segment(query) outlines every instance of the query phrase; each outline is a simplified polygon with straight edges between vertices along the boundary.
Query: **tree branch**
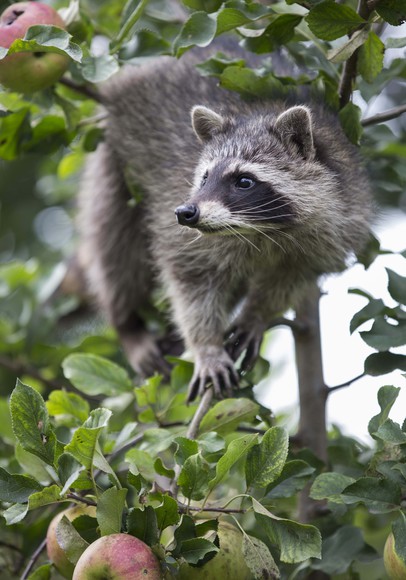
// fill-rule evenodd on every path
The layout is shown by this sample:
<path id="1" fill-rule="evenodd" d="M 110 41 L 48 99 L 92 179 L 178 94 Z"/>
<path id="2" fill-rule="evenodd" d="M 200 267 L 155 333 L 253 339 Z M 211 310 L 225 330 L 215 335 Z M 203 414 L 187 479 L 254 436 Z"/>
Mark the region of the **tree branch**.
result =
<path id="1" fill-rule="evenodd" d="M 327 398 L 322 366 L 319 308 L 320 291 L 316 282 L 308 290 L 306 295 L 298 305 L 296 311 L 296 319 L 299 323 L 307 328 L 307 333 L 294 333 L 299 388 L 300 416 L 297 439 L 323 461 L 327 461 L 326 402 Z M 299 504 L 299 519 L 305 523 L 311 521 L 321 504 L 309 498 L 309 485 L 300 493 Z"/>
<path id="2" fill-rule="evenodd" d="M 70 89 L 75 91 L 99 103 L 103 104 L 103 102 L 100 93 L 95 89 L 93 89 L 86 85 L 81 85 L 66 77 L 62 77 L 58 82 L 63 85 Z"/>
<path id="3" fill-rule="evenodd" d="M 353 87 L 353 83 L 357 74 L 357 65 L 359 49 L 357 49 L 347 60 L 344 65 L 342 74 L 338 90 L 339 96 L 340 109 L 344 107 L 349 102 L 351 98 Z M 363 19 L 367 21 L 372 11 L 365 0 L 359 0 L 358 8 L 357 12 Z M 360 28 L 362 28 L 363 24 Z"/>
<path id="4" fill-rule="evenodd" d="M 46 539 L 44 539 L 37 548 L 32 555 L 20 579 L 21 580 L 26 580 L 30 574 L 31 571 L 33 567 L 43 551 L 46 547 Z"/>
<path id="5" fill-rule="evenodd" d="M 200 424 L 203 418 L 210 408 L 213 397 L 213 388 L 208 388 L 205 392 L 201 399 L 198 407 L 186 433 L 186 437 L 190 439 L 195 439 L 197 436 Z"/>
<path id="6" fill-rule="evenodd" d="M 376 124 L 391 120 L 398 117 L 406 112 L 406 104 L 388 110 L 370 117 L 365 118 L 361 122 L 361 126 L 365 127 Z"/>
<path id="7" fill-rule="evenodd" d="M 0 355 L 0 366 L 14 373 L 17 377 L 25 374 L 29 375 L 38 380 L 39 380 L 51 388 L 58 390 L 64 388 L 69 388 L 68 384 L 58 380 L 54 379 L 49 379 L 44 377 L 39 370 L 32 366 L 21 362 L 16 360 L 12 360 L 5 355 Z"/>
<path id="8" fill-rule="evenodd" d="M 331 387 L 326 387 L 326 392 L 327 396 L 331 394 L 333 392 L 351 385 L 353 383 L 366 376 L 365 373 L 361 373 L 361 374 L 345 382 L 335 386 Z"/>

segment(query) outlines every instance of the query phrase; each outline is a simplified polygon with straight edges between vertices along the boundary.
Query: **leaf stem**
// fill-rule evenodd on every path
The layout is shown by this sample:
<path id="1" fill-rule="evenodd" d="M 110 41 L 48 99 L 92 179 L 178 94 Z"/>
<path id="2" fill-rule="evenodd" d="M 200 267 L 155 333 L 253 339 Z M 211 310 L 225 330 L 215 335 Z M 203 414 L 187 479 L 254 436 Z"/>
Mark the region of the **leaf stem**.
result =
<path id="1" fill-rule="evenodd" d="M 133 27 L 142 15 L 147 4 L 149 0 L 141 0 L 137 7 L 133 12 L 129 18 L 121 29 L 110 51 L 110 54 L 114 54 L 118 52 L 121 48 L 127 36 Z"/>

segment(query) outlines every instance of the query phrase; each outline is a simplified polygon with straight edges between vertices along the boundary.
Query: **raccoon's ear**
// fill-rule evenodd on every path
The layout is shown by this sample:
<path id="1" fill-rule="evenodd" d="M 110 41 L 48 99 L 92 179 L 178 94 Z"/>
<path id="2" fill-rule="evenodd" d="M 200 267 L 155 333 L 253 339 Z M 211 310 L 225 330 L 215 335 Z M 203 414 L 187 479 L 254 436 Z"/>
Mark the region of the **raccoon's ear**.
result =
<path id="1" fill-rule="evenodd" d="M 218 114 L 214 111 L 204 106 L 194 106 L 191 112 L 192 126 L 198 138 L 203 142 L 209 141 L 215 134 L 221 132 L 226 121 Z"/>
<path id="2" fill-rule="evenodd" d="M 293 106 L 278 116 L 275 123 L 274 128 L 280 135 L 283 141 L 288 145 L 293 144 L 298 148 L 301 155 L 306 159 L 312 159 L 315 155 L 315 149 L 313 140 L 311 112 L 306 106 Z"/>

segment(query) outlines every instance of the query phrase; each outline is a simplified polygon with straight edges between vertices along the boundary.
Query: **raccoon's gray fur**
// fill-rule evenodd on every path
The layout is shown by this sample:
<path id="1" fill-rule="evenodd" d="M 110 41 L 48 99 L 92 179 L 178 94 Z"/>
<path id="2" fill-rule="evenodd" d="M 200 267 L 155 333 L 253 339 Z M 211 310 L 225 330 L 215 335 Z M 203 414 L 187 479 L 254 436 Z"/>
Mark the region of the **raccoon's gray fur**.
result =
<path id="1" fill-rule="evenodd" d="M 105 140 L 89 160 L 80 196 L 81 253 L 92 291 L 116 328 L 132 367 L 144 375 L 168 369 L 154 338 L 145 328 L 142 313 L 149 306 L 153 289 L 160 285 L 170 302 L 173 319 L 195 361 L 195 372 L 189 390 L 189 400 L 203 393 L 208 384 L 212 384 L 217 395 L 230 394 L 238 379 L 233 362 L 246 350 L 243 368 L 251 365 L 257 356 L 264 331 L 276 315 L 291 306 L 306 292 L 307 285 L 322 274 L 342 270 L 350 253 L 359 250 L 367 239 L 371 207 L 369 185 L 355 148 L 345 138 L 335 117 L 319 104 L 299 100 L 292 107 L 279 100 L 245 102 L 237 94 L 220 89 L 216 81 L 200 75 L 193 65 L 203 57 L 193 50 L 178 61 L 165 56 L 140 67 L 128 67 L 111 80 L 101 93 L 108 116 Z M 130 203 L 133 185 L 143 198 L 135 205 Z M 230 320 L 239 305 L 238 316 Z M 231 337 L 224 343 L 228 330 Z"/>

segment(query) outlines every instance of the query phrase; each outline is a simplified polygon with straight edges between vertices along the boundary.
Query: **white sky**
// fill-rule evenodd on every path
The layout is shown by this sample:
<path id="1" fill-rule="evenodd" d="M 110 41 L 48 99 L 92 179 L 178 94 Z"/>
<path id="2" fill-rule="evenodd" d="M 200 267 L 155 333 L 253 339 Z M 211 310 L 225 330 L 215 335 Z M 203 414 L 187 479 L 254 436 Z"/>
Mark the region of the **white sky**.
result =
<path id="1" fill-rule="evenodd" d="M 323 359 L 325 382 L 330 386 L 340 384 L 362 373 L 365 357 L 376 351 L 367 346 L 359 335 L 359 330 L 369 330 L 373 322 L 367 322 L 350 336 L 349 327 L 352 316 L 367 304 L 367 299 L 348 293 L 349 288 L 360 288 L 377 298 L 382 298 L 385 303 L 390 306 L 395 304 L 387 292 L 387 276 L 385 268 L 391 268 L 401 275 L 406 276 L 406 260 L 398 255 L 385 255 L 378 257 L 368 270 L 357 264 L 342 274 L 331 276 L 324 281 L 323 291 L 327 293 L 321 300 L 321 324 Z M 377 377 L 366 377 L 345 388 L 339 390 L 330 396 L 328 404 L 328 422 L 336 424 L 347 434 L 368 442 L 369 438 L 367 427 L 370 418 L 379 412 L 376 394 L 380 387 L 388 384 L 402 388 L 390 415 L 393 420 L 402 423 L 406 416 L 406 381 L 401 371 Z M 266 388 L 261 389 L 261 402 L 272 409 L 277 414 L 287 412 L 291 415 L 292 427 L 296 424 L 298 417 L 298 402 L 296 370 L 294 363 L 294 345 L 290 330 L 285 328 L 275 330 L 267 348 L 267 354 L 275 370 L 272 374 Z M 403 251 L 406 247 L 406 213 L 394 212 L 384 216 L 374 231 L 381 242 L 381 248 L 396 251 Z M 393 350 L 406 354 L 406 348 Z"/>

